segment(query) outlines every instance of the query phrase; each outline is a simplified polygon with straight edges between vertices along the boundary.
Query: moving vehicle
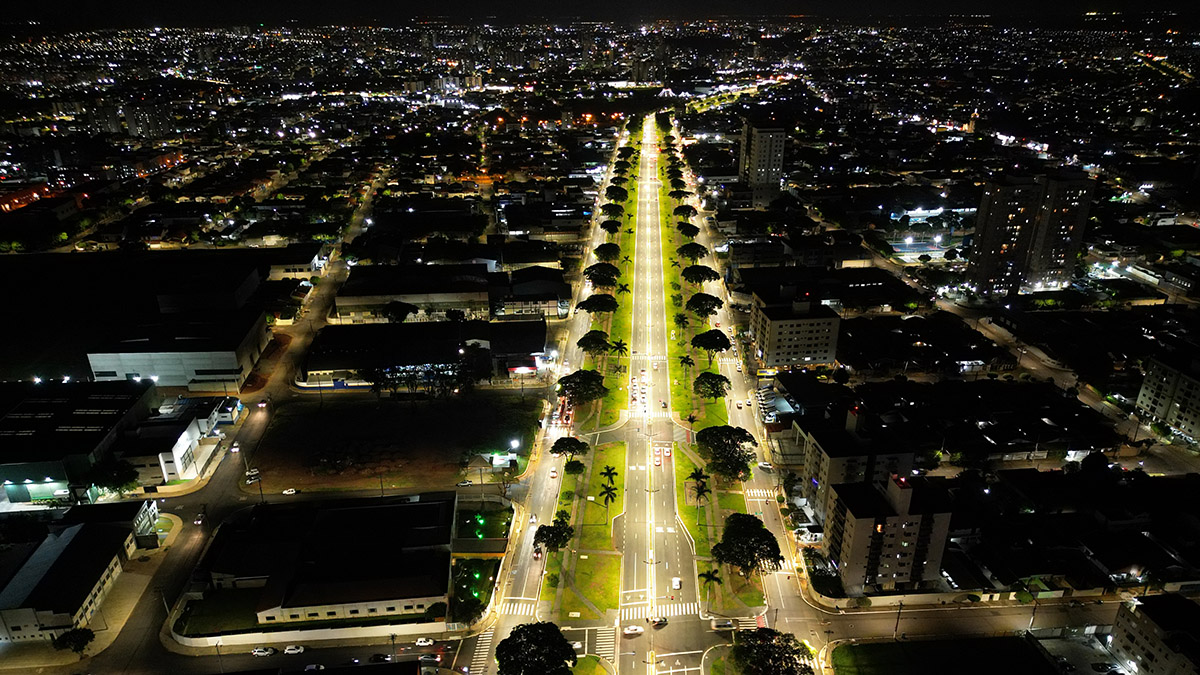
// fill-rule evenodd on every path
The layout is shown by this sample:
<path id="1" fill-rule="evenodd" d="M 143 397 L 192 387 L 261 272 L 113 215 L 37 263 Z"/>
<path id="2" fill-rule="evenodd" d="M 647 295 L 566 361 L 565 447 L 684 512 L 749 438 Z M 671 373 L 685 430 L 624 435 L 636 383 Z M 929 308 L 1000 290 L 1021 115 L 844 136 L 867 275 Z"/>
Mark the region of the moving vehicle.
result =
<path id="1" fill-rule="evenodd" d="M 541 560 L 543 553 L 541 548 L 535 548 L 533 554 L 533 558 L 536 560 Z"/>
<path id="2" fill-rule="evenodd" d="M 741 409 L 743 408 L 743 404 L 741 401 L 737 401 L 736 404 L 736 408 L 740 410 Z"/>
<path id="3" fill-rule="evenodd" d="M 422 654 L 419 658 L 419 662 L 423 664 L 435 664 L 440 663 L 442 658 L 440 654 Z"/>
<path id="4" fill-rule="evenodd" d="M 662 466 L 662 460 L 660 456 L 656 456 L 654 460 L 654 464 L 657 468 L 658 467 Z"/>
<path id="5" fill-rule="evenodd" d="M 552 468 L 550 472 L 550 477 L 551 479 L 555 479 L 558 477 L 558 473 L 557 468 Z"/>
<path id="6" fill-rule="evenodd" d="M 289 645 L 284 648 L 284 654 L 291 655 L 301 654 L 305 651 L 305 647 L 298 645 Z"/>
<path id="7" fill-rule="evenodd" d="M 672 449 L 671 446 L 665 446 L 664 449 L 664 456 L 666 457 L 670 457 L 672 453 Z"/>
<path id="8" fill-rule="evenodd" d="M 733 629 L 735 626 L 733 619 L 713 619 L 710 623 L 712 630 L 722 630 Z"/>
<path id="9" fill-rule="evenodd" d="M 458 482 L 456 485 L 458 487 L 467 487 L 472 485 L 473 484 L 471 480 L 467 479 L 468 480 L 463 480 Z"/>
<path id="10" fill-rule="evenodd" d="M 660 401 L 661 408 L 666 409 L 667 407 L 667 405 L 665 401 L 661 400 Z"/>
<path id="11" fill-rule="evenodd" d="M 308 664 L 304 669 L 305 672 L 325 670 L 327 668 L 321 664 Z"/>
<path id="12" fill-rule="evenodd" d="M 682 581 L 680 577 L 673 577 L 671 581 L 672 587 L 673 589 L 678 590 L 682 588 Z"/>
<path id="13" fill-rule="evenodd" d="M 658 370 L 659 365 L 658 362 L 654 362 L 652 365 L 652 366 L 654 370 Z"/>
<path id="14" fill-rule="evenodd" d="M 230 447 L 230 453 L 236 453 L 240 452 L 240 446 L 238 441 L 234 441 Z"/>
<path id="15" fill-rule="evenodd" d="M 573 648 L 576 650 L 581 650 L 584 648 L 582 642 L 578 641 L 575 641 L 571 643 Z"/>
<path id="16" fill-rule="evenodd" d="M 641 635 L 645 630 L 640 626 L 635 625 L 631 625 L 627 626 L 623 629 L 623 634 L 627 636 L 634 636 Z"/>
<path id="17" fill-rule="evenodd" d="M 247 477 L 244 483 L 248 485 L 256 483 L 260 481 L 261 477 L 257 475 Z"/>
<path id="18" fill-rule="evenodd" d="M 415 645 L 419 647 L 427 647 L 432 646 L 436 643 L 433 639 L 426 637 L 421 637 L 416 639 Z"/>
<path id="19" fill-rule="evenodd" d="M 668 624 L 668 620 L 663 617 L 652 617 L 650 620 L 652 626 L 656 628 L 664 627 Z"/>
<path id="20" fill-rule="evenodd" d="M 249 477 L 256 476 L 260 475 L 260 471 L 256 466 L 255 468 L 251 468 L 245 471 L 245 476 Z"/>
<path id="21" fill-rule="evenodd" d="M 773 469 L 773 465 L 769 462 L 762 461 L 758 463 L 759 468 L 769 471 Z"/>
<path id="22" fill-rule="evenodd" d="M 386 654 L 378 653 L 380 654 L 375 654 L 370 657 L 369 662 L 374 663 L 386 663 L 392 661 L 392 657 L 390 654 Z"/>
<path id="23" fill-rule="evenodd" d="M 251 654 L 256 657 L 267 657 L 275 654 L 278 651 L 274 648 L 270 647 L 257 647 L 251 650 Z"/>
<path id="24" fill-rule="evenodd" d="M 284 495 L 295 495 L 298 491 L 294 488 L 288 488 L 282 491 L 283 496 Z"/>
<path id="25" fill-rule="evenodd" d="M 193 521 L 195 525 L 202 525 L 205 520 L 205 512 L 201 510 L 195 517 L 194 521 Z"/>

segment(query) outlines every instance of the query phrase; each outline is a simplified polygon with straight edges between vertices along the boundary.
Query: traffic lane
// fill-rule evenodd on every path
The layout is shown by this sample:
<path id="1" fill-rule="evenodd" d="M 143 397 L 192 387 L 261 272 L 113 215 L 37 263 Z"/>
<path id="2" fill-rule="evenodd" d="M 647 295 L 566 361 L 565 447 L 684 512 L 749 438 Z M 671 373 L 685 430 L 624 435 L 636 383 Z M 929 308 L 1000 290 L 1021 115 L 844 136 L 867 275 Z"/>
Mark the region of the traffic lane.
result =
<path id="1" fill-rule="evenodd" d="M 890 635 L 896 628 L 899 615 L 899 632 L 914 636 L 966 635 L 1028 630 L 1032 616 L 1034 628 L 1052 628 L 1091 625 L 1110 625 L 1115 619 L 1118 602 L 1101 605 L 1088 604 L 1078 609 L 1065 605 L 1039 604 L 1035 617 L 1032 605 L 992 608 L 969 608 L 955 607 L 919 608 L 905 607 L 899 611 L 885 611 L 827 616 L 829 624 L 821 627 L 821 635 L 830 639 L 868 638 Z"/>

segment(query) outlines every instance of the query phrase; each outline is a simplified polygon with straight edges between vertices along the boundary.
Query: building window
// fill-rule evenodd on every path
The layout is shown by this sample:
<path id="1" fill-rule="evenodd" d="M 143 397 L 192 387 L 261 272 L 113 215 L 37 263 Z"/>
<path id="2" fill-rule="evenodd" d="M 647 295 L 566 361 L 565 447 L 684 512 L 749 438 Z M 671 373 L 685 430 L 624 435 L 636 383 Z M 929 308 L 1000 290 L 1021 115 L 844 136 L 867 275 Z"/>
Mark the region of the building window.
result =
<path id="1" fill-rule="evenodd" d="M 310 618 L 318 618 L 318 613 L 312 612 L 308 613 L 307 612 L 307 617 Z"/>
<path id="2" fill-rule="evenodd" d="M 288 616 L 290 617 L 288 618 L 295 620 L 300 618 L 300 615 L 298 614 L 292 614 Z"/>
<path id="3" fill-rule="evenodd" d="M 275 620 L 275 616 L 271 615 L 269 615 L 265 617 L 266 622 L 267 621 L 273 621 Z"/>
<path id="4" fill-rule="evenodd" d="M 358 609 L 351 609 L 350 611 L 349 609 L 349 614 L 354 615 L 360 614 Z"/>
<path id="5" fill-rule="evenodd" d="M 396 607 L 394 606 L 390 606 L 386 608 L 386 611 L 390 612 L 394 612 L 396 611 Z"/>
<path id="6" fill-rule="evenodd" d="M 334 611 L 327 611 L 326 615 L 327 617 L 331 617 L 336 616 L 336 612 Z"/>

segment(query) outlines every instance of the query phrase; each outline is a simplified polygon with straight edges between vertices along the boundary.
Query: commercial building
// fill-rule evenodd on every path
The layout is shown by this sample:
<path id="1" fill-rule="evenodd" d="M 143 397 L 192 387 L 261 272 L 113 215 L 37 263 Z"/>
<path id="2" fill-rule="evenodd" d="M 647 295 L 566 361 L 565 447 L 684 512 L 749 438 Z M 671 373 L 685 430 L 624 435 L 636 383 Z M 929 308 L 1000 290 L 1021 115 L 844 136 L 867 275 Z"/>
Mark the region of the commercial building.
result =
<path id="1" fill-rule="evenodd" d="M 224 524 L 200 565 L 200 573 L 209 579 L 210 592 L 242 591 L 256 595 L 255 612 L 259 625 L 421 615 L 434 604 L 448 602 L 456 492 L 362 499 L 351 499 L 282 505 L 261 505 Z"/>
<path id="2" fill-rule="evenodd" d="M 944 491 L 921 479 L 893 476 L 882 485 L 859 482 L 834 485 L 831 489 L 834 507 L 826 524 L 823 550 L 838 574 L 847 593 L 852 595 L 900 590 L 918 590 L 936 583 L 940 577 L 941 562 L 948 536 L 951 513 L 949 498 Z"/>
<path id="3" fill-rule="evenodd" d="M 743 135 L 739 161 L 739 172 L 741 181 L 753 190 L 752 204 L 756 207 L 765 207 L 778 195 L 782 179 L 784 146 L 787 138 L 785 130 L 780 127 L 760 125 L 747 121 L 743 128 Z"/>
<path id="4" fill-rule="evenodd" d="M 190 390 L 231 393 L 239 391 L 272 338 L 263 310 L 248 307 L 240 311 L 215 313 L 199 311 L 149 316 L 142 321 L 123 327 L 114 327 L 114 337 L 88 351 L 87 358 L 95 381 L 108 381 L 154 379 L 160 386 L 186 387 Z"/>
<path id="5" fill-rule="evenodd" d="M 486 264 L 453 264 L 449 265 L 409 265 L 397 266 L 381 265 L 355 266 L 345 284 L 339 289 L 330 323 L 368 323 L 388 321 L 386 307 L 392 303 L 403 303 L 417 307 L 418 311 L 407 317 L 405 321 L 428 321 L 445 320 L 447 311 L 456 310 L 461 312 L 469 319 L 490 317 L 489 276 Z"/>
<path id="6" fill-rule="evenodd" d="M 820 365 L 831 365 L 835 362 L 840 319 L 836 313 L 828 307 L 803 298 L 797 298 L 788 306 L 766 306 L 756 298 L 751 306 L 750 331 L 754 344 L 754 355 L 760 368 L 808 368 Z"/>
<path id="7" fill-rule="evenodd" d="M 1143 596 L 1131 602 L 1121 604 L 1114 625 L 1110 649 L 1121 661 L 1120 665 L 1127 671 L 1139 675 L 1195 675 L 1200 673 L 1200 605 L 1188 598 L 1174 594 Z"/>
<path id="8" fill-rule="evenodd" d="M 830 489 L 833 485 L 856 483 L 868 485 L 883 485 L 893 475 L 908 476 L 914 463 L 914 453 L 889 443 L 877 442 L 868 435 L 863 424 L 866 411 L 853 405 L 846 411 L 844 425 L 825 419 L 822 415 L 807 416 L 793 422 L 793 441 L 803 459 L 802 479 L 800 483 L 802 497 L 806 499 L 806 505 L 819 522 L 826 523 L 836 501 Z"/>
<path id="9" fill-rule="evenodd" d="M 1065 171 L 1037 176 L 1004 175 L 988 181 L 977 213 L 976 232 L 967 274 L 968 283 L 982 295 L 1004 296 L 1022 291 L 1060 289 L 1073 279 L 1077 257 L 1081 250 L 1094 182 L 1083 171 Z"/>
<path id="10" fill-rule="evenodd" d="M 67 630 L 87 625 L 122 571 L 121 558 L 133 549 L 134 534 L 130 528 L 102 523 L 81 523 L 49 534 L 39 543 L 11 544 L 0 551 L 0 627 L 0 642 L 50 641 Z"/>
<path id="11" fill-rule="evenodd" d="M 1161 355 L 1148 360 L 1142 386 L 1137 397 L 1136 408 L 1145 419 L 1166 424 L 1191 438 L 1200 438 L 1200 362 L 1189 354 L 1176 353 Z"/>
<path id="12" fill-rule="evenodd" d="M 122 433 L 149 417 L 159 398 L 153 382 L 116 382 L 86 382 L 0 383 L 0 479 L 4 486 L 4 498 L 12 502 L 54 500 L 68 502 L 91 501 L 97 496 L 89 478 L 91 467 L 108 456 Z"/>

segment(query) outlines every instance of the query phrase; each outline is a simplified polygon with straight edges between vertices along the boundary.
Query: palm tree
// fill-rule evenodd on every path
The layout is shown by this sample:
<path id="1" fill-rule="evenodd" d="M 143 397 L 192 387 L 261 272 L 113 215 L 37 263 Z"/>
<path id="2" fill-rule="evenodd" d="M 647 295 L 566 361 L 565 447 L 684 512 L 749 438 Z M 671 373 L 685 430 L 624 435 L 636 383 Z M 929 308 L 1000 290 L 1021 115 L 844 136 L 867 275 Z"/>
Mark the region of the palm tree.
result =
<path id="1" fill-rule="evenodd" d="M 723 581 L 720 576 L 719 570 L 715 568 L 699 573 L 698 577 L 701 582 L 706 588 L 706 601 L 711 609 L 711 601 L 710 594 L 712 584 L 722 585 Z"/>
<path id="2" fill-rule="evenodd" d="M 688 423 L 690 428 L 694 431 L 694 424 L 699 418 L 693 413 L 689 413 L 685 419 Z"/>
<path id="3" fill-rule="evenodd" d="M 679 263 L 677 260 L 673 259 L 671 261 L 671 267 L 675 268 L 679 267 Z"/>
<path id="4" fill-rule="evenodd" d="M 689 369 L 696 365 L 694 360 L 689 354 L 685 354 L 679 357 L 679 362 L 685 369 Z"/>
<path id="5" fill-rule="evenodd" d="M 704 481 L 699 481 L 694 485 L 693 492 L 696 498 L 697 508 L 697 531 L 701 526 L 701 517 L 703 513 L 700 503 L 702 499 L 706 502 L 709 502 L 712 491 Z"/>
<path id="6" fill-rule="evenodd" d="M 678 312 L 674 315 L 673 320 L 674 324 L 681 330 L 688 327 L 690 324 L 690 319 L 686 313 Z"/>
<path id="7" fill-rule="evenodd" d="M 702 482 L 707 481 L 709 477 L 702 468 L 696 466 L 692 471 L 685 479 L 685 480 L 697 482 Z"/>
<path id="8" fill-rule="evenodd" d="M 628 284 L 619 284 L 616 289 L 616 292 L 618 295 L 623 294 L 627 294 L 631 292 Z"/>
<path id="9" fill-rule="evenodd" d="M 627 355 L 629 351 L 627 344 L 622 340 L 619 339 L 612 341 L 609 352 L 617 355 L 618 365 L 621 357 Z"/>
<path id="10" fill-rule="evenodd" d="M 625 263 L 631 263 L 631 258 L 627 255 L 622 257 L 622 261 Z"/>
<path id="11" fill-rule="evenodd" d="M 613 485 L 606 485 L 601 488 L 600 497 L 603 500 L 606 511 L 606 522 L 608 519 L 609 505 L 617 499 L 618 495 Z"/>
<path id="12" fill-rule="evenodd" d="M 614 485 L 616 476 L 619 475 L 615 468 L 609 465 L 605 465 L 601 474 L 608 482 L 610 486 Z"/>

